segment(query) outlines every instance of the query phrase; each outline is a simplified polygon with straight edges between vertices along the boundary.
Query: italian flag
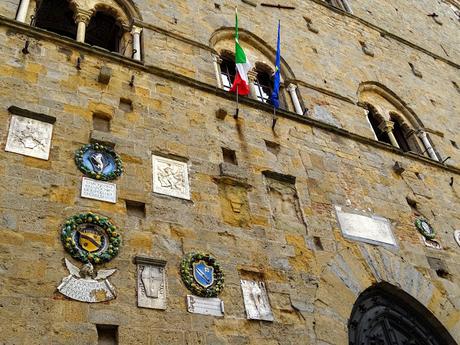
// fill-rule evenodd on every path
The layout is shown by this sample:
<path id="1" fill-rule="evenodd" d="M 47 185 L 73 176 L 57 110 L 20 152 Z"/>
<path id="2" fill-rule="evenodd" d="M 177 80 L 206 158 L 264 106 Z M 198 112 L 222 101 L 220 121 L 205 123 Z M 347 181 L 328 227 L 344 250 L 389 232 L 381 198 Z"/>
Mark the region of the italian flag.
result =
<path id="1" fill-rule="evenodd" d="M 236 74 L 235 79 L 232 86 L 229 91 L 232 92 L 236 92 L 240 95 L 246 95 L 250 94 L 248 76 L 248 72 L 252 67 L 239 43 L 238 24 L 238 18 L 237 9 L 235 9 L 235 16 L 236 20 L 235 29 L 235 54 Z"/>

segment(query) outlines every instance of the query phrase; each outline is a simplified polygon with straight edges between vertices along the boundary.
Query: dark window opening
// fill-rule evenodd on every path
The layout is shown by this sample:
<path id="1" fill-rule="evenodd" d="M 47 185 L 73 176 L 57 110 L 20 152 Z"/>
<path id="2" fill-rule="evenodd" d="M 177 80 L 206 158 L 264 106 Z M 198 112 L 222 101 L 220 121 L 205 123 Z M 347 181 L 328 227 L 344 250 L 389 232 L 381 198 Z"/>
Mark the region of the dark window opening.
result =
<path id="1" fill-rule="evenodd" d="M 98 345 L 117 345 L 118 343 L 118 326 L 112 325 L 96 325 L 96 327 L 98 335 Z"/>
<path id="2" fill-rule="evenodd" d="M 145 218 L 146 214 L 145 204 L 146 203 L 129 200 L 125 200 L 126 207 L 128 216 L 130 216 L 140 218 Z"/>
<path id="3" fill-rule="evenodd" d="M 400 124 L 396 119 L 392 118 L 392 120 L 394 123 L 393 129 L 393 133 L 398 144 L 401 149 L 406 152 L 411 150 L 410 146 L 406 138 L 406 136 L 403 129 Z"/>
<path id="4" fill-rule="evenodd" d="M 387 133 L 383 131 L 379 128 L 380 123 L 375 112 L 371 107 L 368 111 L 368 118 L 372 128 L 376 136 L 378 141 L 384 142 L 391 145 L 391 142 Z"/>
<path id="5" fill-rule="evenodd" d="M 222 148 L 223 158 L 223 160 L 224 162 L 232 164 L 237 165 L 237 162 L 236 155 L 235 151 L 227 148 Z"/>
<path id="6" fill-rule="evenodd" d="M 270 74 L 265 71 L 257 71 L 257 77 L 254 83 L 255 86 L 257 99 L 262 102 L 269 104 L 271 104 L 271 99 L 270 99 L 273 89 L 273 82 L 272 82 Z"/>
<path id="7" fill-rule="evenodd" d="M 67 37 L 74 39 L 76 38 L 77 28 L 74 18 L 74 14 L 67 0 L 44 0 L 39 6 L 36 16 L 35 26 L 58 34 Z"/>
<path id="8" fill-rule="evenodd" d="M 236 68 L 235 64 L 234 59 L 229 56 L 222 56 L 222 61 L 220 65 L 221 70 L 221 74 L 223 89 L 227 91 L 230 90 L 236 74 Z"/>
<path id="9" fill-rule="evenodd" d="M 96 130 L 106 132 L 110 132 L 110 117 L 109 117 L 104 114 L 100 114 L 97 113 L 93 114 L 93 129 Z"/>
<path id="10" fill-rule="evenodd" d="M 96 12 L 91 19 L 89 23 L 86 31 L 86 35 L 85 42 L 91 45 L 97 46 L 114 52 L 118 52 L 121 38 L 123 32 L 121 27 L 114 17 L 110 15 L 103 12 Z"/>

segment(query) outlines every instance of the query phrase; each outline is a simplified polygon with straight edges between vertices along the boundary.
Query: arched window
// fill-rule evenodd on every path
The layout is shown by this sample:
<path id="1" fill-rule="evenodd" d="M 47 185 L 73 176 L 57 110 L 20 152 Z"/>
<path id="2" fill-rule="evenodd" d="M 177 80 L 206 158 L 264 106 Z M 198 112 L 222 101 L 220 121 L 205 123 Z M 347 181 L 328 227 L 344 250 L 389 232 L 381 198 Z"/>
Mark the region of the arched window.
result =
<path id="1" fill-rule="evenodd" d="M 411 150 L 409 143 L 406 137 L 407 133 L 403 128 L 399 120 L 399 119 L 394 116 L 391 116 L 391 119 L 394 124 L 393 127 L 393 133 L 398 144 L 401 149 L 406 152 Z"/>
<path id="2" fill-rule="evenodd" d="M 233 55 L 232 53 L 224 51 L 226 52 L 221 53 L 221 58 L 220 69 L 221 73 L 222 85 L 223 89 L 227 91 L 231 88 L 233 82 L 236 74 L 236 68 Z"/>
<path id="3" fill-rule="evenodd" d="M 407 344 L 426 345 L 456 345 L 456 343 L 445 328 L 431 313 L 427 308 L 407 293 L 387 283 L 382 283 L 368 289 L 361 294 L 354 305 L 348 325 L 350 345 L 374 344 L 383 345 L 403 345 Z"/>
<path id="4" fill-rule="evenodd" d="M 381 124 L 383 119 L 379 116 L 377 111 L 373 106 L 369 105 L 367 105 L 368 112 L 367 116 L 376 138 L 379 141 L 381 141 L 391 145 L 391 142 L 387 133 L 383 131 L 380 127 Z"/>
<path id="5" fill-rule="evenodd" d="M 75 38 L 77 31 L 77 26 L 74 19 L 74 11 L 71 9 L 67 0 L 44 0 L 38 3 L 38 6 L 35 21 L 35 26 L 39 27 L 66 37 Z"/>
<path id="6" fill-rule="evenodd" d="M 114 17 L 106 13 L 99 11 L 92 16 L 90 21 L 86 30 L 86 37 L 85 42 L 91 45 L 98 46 L 106 49 L 111 51 L 120 52 L 120 43 L 122 36 L 123 32 L 121 26 Z"/>
<path id="7" fill-rule="evenodd" d="M 340 9 L 349 13 L 352 13 L 352 10 L 348 0 L 326 0 L 326 2 L 330 5 Z"/>
<path id="8" fill-rule="evenodd" d="M 256 66 L 256 78 L 254 81 L 255 90 L 257 99 L 262 102 L 266 103 L 271 104 L 270 98 L 273 90 L 272 74 L 268 66 L 265 66 L 261 64 L 257 63 Z"/>

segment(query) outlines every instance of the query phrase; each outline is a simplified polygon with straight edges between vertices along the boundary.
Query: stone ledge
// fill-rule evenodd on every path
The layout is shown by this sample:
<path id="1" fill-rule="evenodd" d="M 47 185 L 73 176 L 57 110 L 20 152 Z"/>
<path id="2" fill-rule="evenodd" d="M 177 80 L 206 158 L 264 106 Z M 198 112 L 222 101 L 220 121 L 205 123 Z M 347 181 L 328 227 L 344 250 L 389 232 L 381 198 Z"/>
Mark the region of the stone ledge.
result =
<path id="1" fill-rule="evenodd" d="M 43 122 L 51 124 L 54 124 L 56 121 L 56 117 L 50 116 L 45 114 L 33 112 L 26 109 L 23 109 L 16 106 L 9 106 L 8 111 L 12 114 L 20 116 L 37 120 Z"/>
<path id="2" fill-rule="evenodd" d="M 133 262 L 136 264 L 156 265 L 157 266 L 165 267 L 167 263 L 167 261 L 150 257 L 138 255 L 133 258 Z"/>

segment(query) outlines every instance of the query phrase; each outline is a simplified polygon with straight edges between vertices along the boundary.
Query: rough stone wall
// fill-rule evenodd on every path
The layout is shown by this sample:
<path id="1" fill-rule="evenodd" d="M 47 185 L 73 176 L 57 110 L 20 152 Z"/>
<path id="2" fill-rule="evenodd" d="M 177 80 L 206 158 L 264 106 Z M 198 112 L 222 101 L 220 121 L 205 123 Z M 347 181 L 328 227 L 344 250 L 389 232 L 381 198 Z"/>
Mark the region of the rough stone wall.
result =
<path id="1" fill-rule="evenodd" d="M 232 118 L 235 102 L 210 88 L 188 86 L 180 76 L 168 75 L 114 60 L 97 51 L 89 52 L 67 42 L 44 37 L 31 40 L 30 55 L 20 53 L 27 34 L 3 21 L 0 30 L 0 120 L 0 189 L 0 304 L 1 344 L 97 344 L 96 324 L 119 325 L 119 344 L 347 344 L 347 320 L 358 294 L 376 282 L 385 281 L 400 287 L 423 303 L 460 343 L 460 268 L 460 250 L 453 238 L 452 230 L 460 228 L 458 170 L 444 168 L 353 137 L 318 123 L 309 123 L 280 115 L 273 131 L 271 112 L 248 102 L 242 104 L 238 121 Z M 376 58 L 363 55 L 356 35 L 368 29 L 315 3 L 304 2 L 309 14 L 299 13 L 284 22 L 287 30 L 297 34 L 285 38 L 283 55 L 299 80 L 329 89 L 356 102 L 358 83 L 374 79 L 389 87 L 409 104 L 426 125 L 445 134 L 433 140 L 444 154 L 460 160 L 448 140 L 458 141 L 458 94 L 449 81 L 458 75 L 458 69 L 399 43 L 380 37 Z M 55 289 L 67 272 L 62 259 L 67 256 L 59 239 L 59 227 L 68 216 L 89 210 L 108 216 L 120 227 L 124 243 L 118 257 L 106 266 L 120 270 L 110 279 L 119 292 L 116 301 L 91 305 L 65 299 Z M 119 200 L 115 205 L 79 198 L 81 174 L 73 162 L 74 151 L 91 139 L 104 136 L 114 142 L 127 170 L 118 182 Z M 219 259 L 226 275 L 226 286 L 221 296 L 227 309 L 224 319 L 187 313 L 184 297 L 188 292 L 180 280 L 178 266 L 183 254 L 193 250 L 209 251 Z M 234 25 L 230 2 L 224 2 L 225 19 L 206 2 L 137 3 L 146 21 L 204 43 L 218 27 Z M 215 85 L 210 52 L 146 29 L 143 41 L 147 63 Z M 12 105 L 57 117 L 48 162 L 3 151 L 10 118 L 7 108 Z M 345 205 L 390 219 L 399 248 L 390 250 L 344 239 L 337 223 L 333 205 Z M 164 311 L 136 308 L 136 269 L 132 257 L 141 254 L 168 260 L 168 308 Z M 314 89 L 301 87 L 302 98 L 318 119 L 371 138 L 362 108 Z M 152 193 L 151 154 L 157 152 L 186 158 L 190 166 L 191 202 Z M 249 274 L 264 278 L 275 317 L 275 323 L 246 321 L 239 280 Z M 239 8 L 246 28 L 267 41 L 274 41 L 275 19 L 280 11 L 248 7 L 248 11 Z M 440 251 L 425 247 L 414 227 L 415 210 L 408 205 L 406 196 L 417 202 L 417 211 L 430 220 L 444 249 Z M 236 151 L 239 170 L 234 174 L 245 183 L 230 185 L 219 179 L 223 146 Z M 111 133 L 92 132 L 92 114 L 96 112 L 111 116 Z M 145 219 L 127 215 L 125 199 L 146 203 Z M 427 262 L 427 256 L 443 259 L 449 271 L 448 279 L 439 277 Z M 109 85 L 97 83 L 98 70 L 105 64 L 114 70 Z M 293 184 L 267 178 L 266 171 L 295 177 L 295 194 Z M 311 16 L 320 31 L 319 36 L 305 30 L 302 15 Z M 423 79 L 413 76 L 407 63 L 410 57 L 423 72 Z M 223 120 L 217 119 L 214 112 L 221 107 L 231 114 Z M 391 167 L 399 160 L 407 170 L 400 176 Z M 120 98 L 132 100 L 133 111 L 120 107 Z M 82 57 L 81 70 L 75 68 L 77 57 Z M 319 56 L 311 50 L 313 46 L 326 54 Z M 358 3 L 353 5 L 354 13 L 360 13 Z M 129 84 L 132 75 L 136 76 L 133 88 Z M 170 22 L 175 15 L 179 20 L 177 25 Z"/>

